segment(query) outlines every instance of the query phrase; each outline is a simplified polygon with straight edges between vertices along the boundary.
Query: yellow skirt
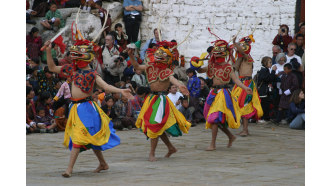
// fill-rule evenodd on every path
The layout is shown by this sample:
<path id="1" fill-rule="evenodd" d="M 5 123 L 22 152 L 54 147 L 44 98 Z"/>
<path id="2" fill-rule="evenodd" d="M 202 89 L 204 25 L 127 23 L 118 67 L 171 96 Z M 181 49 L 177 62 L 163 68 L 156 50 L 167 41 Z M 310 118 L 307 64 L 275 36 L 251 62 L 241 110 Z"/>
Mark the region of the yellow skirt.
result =
<path id="1" fill-rule="evenodd" d="M 166 131 L 173 136 L 181 136 L 182 132 L 187 133 L 191 125 L 182 114 L 182 113 L 178 111 L 174 105 L 167 96 L 163 95 L 149 95 L 144 102 L 139 115 L 136 122 L 136 127 L 141 129 L 143 133 L 144 133 L 150 138 L 156 138 L 161 135 Z"/>
<path id="2" fill-rule="evenodd" d="M 232 92 L 232 95 L 235 101 L 238 103 L 242 117 L 249 119 L 250 118 L 259 119 L 263 116 L 263 112 L 260 101 L 259 95 L 257 89 L 253 80 L 244 80 L 242 83 L 246 86 L 251 88 L 253 92 L 253 94 L 251 95 L 247 95 L 246 91 L 236 85 L 235 86 Z"/>

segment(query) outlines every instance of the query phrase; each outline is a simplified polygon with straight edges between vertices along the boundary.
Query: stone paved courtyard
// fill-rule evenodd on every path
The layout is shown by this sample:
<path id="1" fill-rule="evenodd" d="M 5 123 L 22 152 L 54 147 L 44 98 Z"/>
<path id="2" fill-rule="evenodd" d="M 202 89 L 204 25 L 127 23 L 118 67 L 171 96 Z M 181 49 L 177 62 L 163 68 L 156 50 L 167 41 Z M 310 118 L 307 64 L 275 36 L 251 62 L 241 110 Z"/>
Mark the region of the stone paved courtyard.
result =
<path id="1" fill-rule="evenodd" d="M 77 161 L 71 178 L 64 178 L 60 175 L 66 169 L 69 159 L 70 152 L 62 144 L 64 133 L 50 134 L 31 134 L 26 136 L 26 165 L 27 185 L 128 185 L 243 185 L 305 185 L 305 130 L 293 130 L 283 126 L 267 126 L 259 124 L 250 124 L 250 130 L 251 136 L 243 138 L 238 136 L 232 148 L 226 148 L 227 138 L 220 130 L 217 139 L 217 150 L 210 152 L 203 150 L 209 146 L 211 138 L 211 130 L 205 130 L 203 124 L 199 124 L 181 137 L 169 139 L 179 151 L 170 158 L 162 158 L 168 150 L 161 140 L 156 151 L 157 162 L 149 163 L 147 159 L 151 144 L 139 130 L 123 131 L 116 131 L 122 140 L 120 145 L 103 153 L 111 169 L 100 173 L 91 173 L 98 165 L 98 161 L 92 151 L 86 151 L 80 154 Z M 237 130 L 230 130 L 235 134 L 242 129 Z"/>

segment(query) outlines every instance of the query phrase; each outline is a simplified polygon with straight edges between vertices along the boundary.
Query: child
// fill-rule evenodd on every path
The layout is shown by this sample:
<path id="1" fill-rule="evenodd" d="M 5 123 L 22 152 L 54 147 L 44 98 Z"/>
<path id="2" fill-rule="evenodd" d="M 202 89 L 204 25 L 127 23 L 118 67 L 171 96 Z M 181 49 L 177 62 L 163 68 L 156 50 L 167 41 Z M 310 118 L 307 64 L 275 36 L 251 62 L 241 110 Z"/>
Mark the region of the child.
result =
<path id="1" fill-rule="evenodd" d="M 304 102 L 305 97 L 304 92 L 300 89 L 298 89 L 294 91 L 292 96 L 290 100 L 289 115 L 289 119 L 290 123 L 289 127 L 292 129 L 305 129 L 305 100 Z"/>
<path id="2" fill-rule="evenodd" d="M 50 30 L 58 31 L 58 28 L 63 28 L 65 24 L 64 20 L 62 18 L 61 14 L 57 9 L 57 5 L 54 3 L 50 3 L 50 10 L 46 13 L 45 18 L 45 19 L 40 22 L 42 26 Z"/>
<path id="3" fill-rule="evenodd" d="M 127 47 L 127 41 L 128 37 L 124 31 L 123 30 L 122 25 L 121 23 L 117 23 L 115 26 L 116 35 L 116 39 L 117 43 L 120 47 L 119 51 L 125 50 Z"/>
<path id="4" fill-rule="evenodd" d="M 281 96 L 279 106 L 279 111 L 277 114 L 276 120 L 274 122 L 275 124 L 279 124 L 283 117 L 282 115 L 286 113 L 286 111 L 289 107 L 289 102 L 291 95 L 295 90 L 299 88 L 299 85 L 297 77 L 292 73 L 292 65 L 288 63 L 284 65 L 284 71 L 285 75 L 282 76 L 281 81 L 280 92 Z M 286 123 L 284 120 L 283 124 Z"/>
<path id="5" fill-rule="evenodd" d="M 130 106 L 128 106 L 128 99 L 124 97 L 120 97 L 122 98 L 120 99 L 115 103 L 114 108 L 116 116 L 116 118 L 114 121 L 114 127 L 115 127 L 120 130 L 124 129 L 122 128 L 126 128 L 130 129 L 134 127 L 135 121 L 133 117 L 132 107 Z"/>
<path id="6" fill-rule="evenodd" d="M 182 102 L 182 107 L 181 105 L 180 109 L 178 109 L 185 117 L 188 122 L 192 122 L 192 114 L 189 108 L 189 106 L 188 97 L 184 96 L 185 97 L 180 97 L 180 101 Z M 191 126 L 192 127 L 196 126 L 197 125 L 193 123 Z"/>
<path id="7" fill-rule="evenodd" d="M 37 127 L 39 128 L 41 133 L 45 133 L 46 131 L 51 133 L 55 132 L 54 128 L 56 127 L 56 123 L 54 123 L 54 122 L 50 116 L 46 115 L 46 109 L 43 107 L 37 107 L 37 115 L 34 121 L 35 122 Z M 49 130 L 46 130 L 47 129 Z"/>
<path id="8" fill-rule="evenodd" d="M 98 9 L 98 12 L 97 16 L 99 16 L 101 21 L 101 25 L 104 25 L 105 19 L 105 15 L 106 17 L 107 11 L 103 8 L 102 7 L 102 1 L 98 1 L 96 2 L 95 3 L 95 8 Z M 104 30 L 103 34 L 105 39 L 106 34 L 110 33 L 111 29 L 111 24 L 112 24 L 111 20 L 111 16 L 109 12 L 108 17 L 106 21 L 105 27 L 108 27 Z"/>
<path id="9" fill-rule="evenodd" d="M 135 69 L 135 74 L 133 76 L 131 81 L 135 81 L 136 82 L 138 87 L 144 86 L 143 87 L 147 86 L 147 82 L 145 76 L 143 75 L 141 70 L 137 69 L 136 71 Z"/>

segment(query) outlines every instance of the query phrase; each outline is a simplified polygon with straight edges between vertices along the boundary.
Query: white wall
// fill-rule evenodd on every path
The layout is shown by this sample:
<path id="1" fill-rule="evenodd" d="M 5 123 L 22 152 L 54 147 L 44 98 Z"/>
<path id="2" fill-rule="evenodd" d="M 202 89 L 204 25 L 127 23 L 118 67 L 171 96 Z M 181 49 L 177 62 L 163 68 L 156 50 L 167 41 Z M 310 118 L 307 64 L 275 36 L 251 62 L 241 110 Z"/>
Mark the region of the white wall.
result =
<path id="1" fill-rule="evenodd" d="M 143 6 L 149 10 L 143 12 L 143 21 L 141 25 L 141 37 L 143 42 L 153 36 L 152 30 L 157 27 L 159 17 L 163 17 L 161 26 L 162 34 L 162 38 L 169 41 L 175 39 L 179 42 L 183 40 L 191 26 L 194 25 L 194 29 L 189 38 L 185 43 L 178 47 L 180 53 L 186 56 L 186 60 L 190 60 L 191 56 L 198 56 L 207 49 L 215 39 L 206 29 L 214 23 L 213 30 L 218 36 L 228 41 L 232 35 L 236 34 L 242 22 L 243 28 L 238 38 L 248 35 L 254 27 L 258 20 L 261 25 L 257 25 L 254 37 L 256 41 L 252 46 L 251 54 L 255 62 L 254 74 L 261 67 L 260 61 L 263 56 L 272 56 L 272 41 L 277 33 L 280 24 L 287 24 L 291 30 L 294 28 L 295 9 L 296 1 L 288 0 L 196 0 L 143 0 Z M 249 23 L 246 28 L 243 36 L 245 22 Z M 289 34 L 294 35 L 293 30 Z"/>

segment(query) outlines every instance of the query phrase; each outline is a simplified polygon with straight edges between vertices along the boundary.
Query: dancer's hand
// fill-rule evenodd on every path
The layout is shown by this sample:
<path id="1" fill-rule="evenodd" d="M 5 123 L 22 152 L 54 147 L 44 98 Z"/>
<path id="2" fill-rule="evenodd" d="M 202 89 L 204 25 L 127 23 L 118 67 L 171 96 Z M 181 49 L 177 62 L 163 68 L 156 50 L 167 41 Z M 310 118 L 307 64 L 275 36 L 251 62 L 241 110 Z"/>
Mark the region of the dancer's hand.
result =
<path id="1" fill-rule="evenodd" d="M 45 42 L 43 48 L 45 47 L 46 50 L 51 50 L 51 41 L 49 40 Z"/>
<path id="2" fill-rule="evenodd" d="M 184 95 L 189 96 L 189 92 L 186 86 L 182 85 L 180 86 L 179 87 L 180 92 Z"/>
<path id="3" fill-rule="evenodd" d="M 131 90 L 129 89 L 122 89 L 121 92 L 121 94 L 129 100 L 134 99 L 133 95 L 131 94 Z"/>
<path id="4" fill-rule="evenodd" d="M 245 90 L 247 93 L 247 94 L 252 95 L 253 93 L 252 89 L 248 87 L 246 87 Z"/>
<path id="5" fill-rule="evenodd" d="M 130 58 L 133 57 L 134 57 L 134 49 L 130 48 L 127 48 L 127 52 Z"/>

